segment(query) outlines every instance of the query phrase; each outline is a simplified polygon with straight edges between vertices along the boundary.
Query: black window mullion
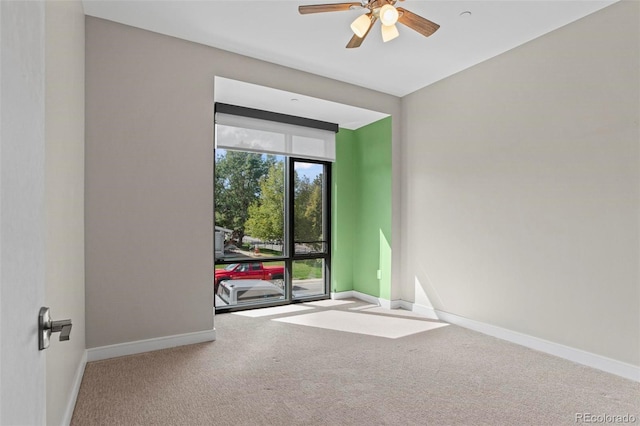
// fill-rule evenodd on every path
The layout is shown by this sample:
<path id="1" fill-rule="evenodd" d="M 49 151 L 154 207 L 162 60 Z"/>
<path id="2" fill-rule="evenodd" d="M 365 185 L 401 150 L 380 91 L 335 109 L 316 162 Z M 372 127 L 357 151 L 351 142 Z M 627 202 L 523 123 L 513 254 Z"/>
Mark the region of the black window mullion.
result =
<path id="1" fill-rule="evenodd" d="M 289 301 L 293 300 L 293 265 L 292 258 L 295 256 L 294 229 L 295 220 L 294 215 L 295 186 L 294 175 L 295 177 L 294 165 L 295 161 L 290 157 L 286 157 L 286 163 L 287 177 L 285 183 L 286 190 L 285 205 L 286 210 L 285 231 L 288 244 L 286 251 L 287 259 L 285 262 L 287 276 L 285 280 L 286 292 L 286 297 Z"/>
<path id="2" fill-rule="evenodd" d="M 331 233 L 331 217 L 332 213 L 331 208 L 331 198 L 332 176 L 332 167 L 331 163 L 325 163 L 324 169 L 325 177 L 323 196 L 323 218 L 324 224 L 323 224 L 326 234 L 322 236 L 326 243 L 325 258 L 325 293 L 330 295 L 331 283 L 331 246 L 332 242 Z"/>

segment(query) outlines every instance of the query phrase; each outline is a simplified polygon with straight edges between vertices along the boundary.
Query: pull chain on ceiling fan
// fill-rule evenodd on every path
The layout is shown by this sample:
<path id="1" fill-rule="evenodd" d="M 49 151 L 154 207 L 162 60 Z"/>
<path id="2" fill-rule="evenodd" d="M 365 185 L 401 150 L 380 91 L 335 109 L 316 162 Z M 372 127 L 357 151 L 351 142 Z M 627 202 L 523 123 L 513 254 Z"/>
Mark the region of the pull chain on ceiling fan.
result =
<path id="1" fill-rule="evenodd" d="M 395 24 L 398 22 L 416 31 L 426 37 L 432 35 L 441 26 L 401 7 L 395 7 L 397 0 L 363 0 L 362 2 L 310 5 L 299 6 L 299 14 L 305 14 L 362 9 L 368 10 L 352 22 L 351 27 L 354 35 L 346 46 L 348 48 L 356 48 L 360 46 L 377 20 L 381 20 L 381 33 L 383 41 L 386 42 L 398 37 L 399 33 Z"/>

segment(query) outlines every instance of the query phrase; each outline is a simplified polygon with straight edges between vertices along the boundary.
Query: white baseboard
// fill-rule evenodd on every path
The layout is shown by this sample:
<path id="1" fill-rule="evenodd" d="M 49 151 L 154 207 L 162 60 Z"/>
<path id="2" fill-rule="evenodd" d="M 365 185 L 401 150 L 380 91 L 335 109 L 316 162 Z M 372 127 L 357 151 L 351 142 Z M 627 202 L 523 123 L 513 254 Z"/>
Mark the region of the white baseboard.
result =
<path id="1" fill-rule="evenodd" d="M 351 298 L 356 298 L 363 301 L 388 309 L 394 309 L 400 306 L 396 303 L 400 301 L 392 301 L 363 293 L 353 290 L 349 291 L 335 293 L 331 293 L 331 298 L 335 300 Z"/>
<path id="2" fill-rule="evenodd" d="M 212 341 L 216 340 L 215 329 L 203 331 L 149 339 L 145 340 L 130 342 L 87 349 L 87 362 L 95 361 L 135 354 L 186 345 Z"/>
<path id="3" fill-rule="evenodd" d="M 402 300 L 387 300 L 355 291 L 348 291 L 337 293 L 332 293 L 332 299 L 354 298 L 389 309 L 395 309 L 399 308 L 418 313 L 432 319 L 437 319 L 517 344 L 574 362 L 594 368 L 635 381 L 640 383 L 640 367 L 602 356 L 507 329 L 473 320 L 425 306 Z"/>
<path id="4" fill-rule="evenodd" d="M 336 300 L 352 298 L 354 298 L 354 291 L 350 290 L 351 291 L 336 292 L 332 292 L 331 295 L 331 299 Z"/>
<path id="5" fill-rule="evenodd" d="M 640 367 L 574 348 L 489 324 L 473 320 L 449 313 L 437 310 L 433 308 L 419 305 L 409 302 L 401 301 L 402 308 L 469 329 L 536 350 L 616 375 L 635 381 L 640 382 Z"/>
<path id="6" fill-rule="evenodd" d="M 77 368 L 69 400 L 67 404 L 62 422 L 62 426 L 66 426 L 70 425 L 75 407 L 86 364 L 87 362 L 87 351 L 85 350 L 82 356 L 79 364 Z"/>
<path id="7" fill-rule="evenodd" d="M 402 300 L 401 299 L 398 307 L 402 309 L 414 312 L 424 316 L 430 319 L 434 319 L 436 320 L 440 319 L 437 314 L 434 308 L 416 304 Z"/>

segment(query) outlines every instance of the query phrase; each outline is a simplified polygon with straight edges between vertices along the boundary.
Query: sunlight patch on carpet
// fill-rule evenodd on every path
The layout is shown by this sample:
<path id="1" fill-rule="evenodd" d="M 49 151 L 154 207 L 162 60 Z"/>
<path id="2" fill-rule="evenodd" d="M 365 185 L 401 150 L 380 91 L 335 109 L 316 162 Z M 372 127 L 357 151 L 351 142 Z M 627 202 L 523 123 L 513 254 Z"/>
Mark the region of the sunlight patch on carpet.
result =
<path id="1" fill-rule="evenodd" d="M 366 305 L 356 306 L 358 307 L 349 308 L 350 310 L 359 311 L 365 310 L 373 308 L 379 307 L 379 305 L 367 304 Z"/>
<path id="2" fill-rule="evenodd" d="M 373 313 L 385 315 L 395 316 L 399 316 L 411 318 L 430 320 L 433 320 L 434 318 L 415 312 L 402 309 L 388 309 L 377 306 L 373 306 L 360 310 L 360 312 L 367 313 Z"/>
<path id="3" fill-rule="evenodd" d="M 320 307 L 332 307 L 341 305 L 345 304 L 354 303 L 353 301 L 345 300 L 323 300 L 319 301 L 311 302 L 306 302 L 305 305 L 310 305 Z"/>
<path id="4" fill-rule="evenodd" d="M 308 307 L 300 305 L 287 305 L 283 306 L 280 306 L 268 308 L 256 309 L 244 311 L 237 312 L 233 312 L 232 315 L 237 315 L 254 318 L 267 316 L 274 315 L 285 314 L 307 310 L 313 309 L 312 307 Z"/>
<path id="5" fill-rule="evenodd" d="M 394 339 L 442 327 L 449 324 L 382 316 L 351 312 L 331 310 L 288 317 L 273 319 L 275 321 L 320 328 L 376 336 Z"/>

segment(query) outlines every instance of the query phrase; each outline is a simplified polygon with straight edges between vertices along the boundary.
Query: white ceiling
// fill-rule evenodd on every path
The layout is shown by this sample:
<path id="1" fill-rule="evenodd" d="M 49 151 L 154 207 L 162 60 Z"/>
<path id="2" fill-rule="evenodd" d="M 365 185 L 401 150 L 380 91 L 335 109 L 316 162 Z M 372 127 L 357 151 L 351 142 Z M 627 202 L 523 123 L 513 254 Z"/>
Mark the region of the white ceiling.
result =
<path id="1" fill-rule="evenodd" d="M 617 0 L 542 0 L 464 1 L 406 0 L 400 6 L 441 25 L 440 29 L 428 39 L 399 23 L 400 37 L 387 43 L 381 42 L 378 22 L 360 48 L 348 50 L 344 47 L 352 35 L 349 25 L 362 11 L 350 11 L 300 15 L 297 10 L 299 4 L 339 3 L 331 0 L 235 0 L 231 1 L 219 0 L 160 0 L 83 0 L 86 14 L 219 48 L 398 96 L 405 95 L 502 53 L 609 5 Z"/>
<path id="2" fill-rule="evenodd" d="M 403 96 L 506 51 L 609 5 L 618 0 L 546 0 L 458 1 L 406 0 L 400 6 L 442 25 L 435 34 L 427 38 L 399 24 L 400 37 L 387 43 L 381 41 L 378 23 L 358 49 L 348 49 L 344 47 L 352 35 L 349 25 L 362 12 L 352 11 L 299 15 L 297 5 L 308 4 L 339 3 L 331 0 L 197 0 L 83 0 L 85 14 L 196 42 L 398 96 Z M 342 128 L 355 129 L 383 118 L 387 114 L 224 78 L 215 77 L 215 101 L 337 123 Z"/>

